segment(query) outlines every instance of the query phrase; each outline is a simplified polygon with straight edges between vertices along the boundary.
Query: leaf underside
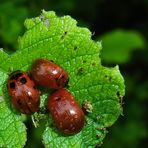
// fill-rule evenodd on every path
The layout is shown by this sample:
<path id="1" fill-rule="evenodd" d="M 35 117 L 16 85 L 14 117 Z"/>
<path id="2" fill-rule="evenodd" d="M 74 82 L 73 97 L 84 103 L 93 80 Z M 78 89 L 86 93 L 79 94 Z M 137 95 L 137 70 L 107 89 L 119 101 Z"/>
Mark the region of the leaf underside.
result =
<path id="1" fill-rule="evenodd" d="M 31 63 L 38 58 L 46 58 L 52 60 L 66 70 L 69 75 L 69 84 L 68 90 L 74 95 L 78 102 L 82 105 L 86 99 L 92 107 L 92 113 L 87 113 L 86 116 L 87 122 L 82 131 L 75 135 L 67 137 L 63 136 L 55 127 L 49 113 L 46 118 L 49 118 L 48 124 L 43 135 L 43 142 L 45 147 L 64 148 L 83 148 L 94 147 L 101 144 L 103 139 L 107 133 L 106 128 L 112 125 L 117 119 L 121 113 L 122 109 L 120 102 L 124 94 L 124 81 L 117 66 L 112 68 L 108 68 L 101 65 L 101 61 L 99 56 L 101 48 L 101 44 L 92 40 L 90 31 L 86 28 L 78 27 L 76 21 L 69 16 L 57 17 L 53 11 L 48 12 L 44 11 L 39 17 L 25 20 L 25 25 L 27 30 L 23 36 L 19 38 L 19 49 L 14 54 L 8 55 L 1 50 L 0 53 L 0 101 L 0 123 L 5 123 L 0 125 L 0 146 L 13 147 L 23 147 L 26 140 L 26 133 L 24 124 L 21 121 L 21 116 L 13 108 L 10 102 L 10 98 L 6 88 L 6 83 L 10 72 L 17 70 L 29 71 Z M 47 94 L 43 92 L 41 94 L 41 108 L 47 103 Z"/>

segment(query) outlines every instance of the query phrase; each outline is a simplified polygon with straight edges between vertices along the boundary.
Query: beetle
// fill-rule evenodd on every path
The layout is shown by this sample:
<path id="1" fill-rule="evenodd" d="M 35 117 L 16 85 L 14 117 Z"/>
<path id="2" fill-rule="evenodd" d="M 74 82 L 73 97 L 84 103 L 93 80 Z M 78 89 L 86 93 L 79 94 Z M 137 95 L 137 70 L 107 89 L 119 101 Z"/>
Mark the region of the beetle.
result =
<path id="1" fill-rule="evenodd" d="M 61 88 L 49 96 L 48 101 L 48 110 L 49 110 L 57 128 L 65 135 L 72 135 L 78 133 L 82 129 L 84 125 L 86 120 L 85 121 L 85 116 L 80 106 L 72 94 L 64 88 Z"/>
<path id="2" fill-rule="evenodd" d="M 33 80 L 31 80 L 28 74 L 19 70 L 17 70 L 10 74 L 10 76 L 7 82 L 8 91 L 11 97 L 12 103 L 17 110 L 24 114 L 32 114 L 38 110 L 40 102 L 40 94 L 38 89 L 37 89 Z"/>
<path id="3" fill-rule="evenodd" d="M 67 84 L 68 80 L 68 73 L 62 68 L 58 65 L 53 62 L 52 60 L 42 59 L 37 59 L 32 65 L 32 67 L 30 71 L 31 76 L 32 78 L 36 83 L 37 84 L 41 86 L 44 86 L 51 89 L 59 89 L 63 87 Z"/>

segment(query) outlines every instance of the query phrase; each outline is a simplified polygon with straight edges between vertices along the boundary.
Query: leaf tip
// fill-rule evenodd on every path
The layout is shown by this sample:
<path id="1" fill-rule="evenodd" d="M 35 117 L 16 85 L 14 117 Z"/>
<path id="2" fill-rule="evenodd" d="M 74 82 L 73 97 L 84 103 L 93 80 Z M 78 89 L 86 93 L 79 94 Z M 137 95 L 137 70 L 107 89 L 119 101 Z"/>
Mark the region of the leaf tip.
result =
<path id="1" fill-rule="evenodd" d="M 41 11 L 41 15 L 44 16 L 44 17 L 50 19 L 48 18 L 52 18 L 56 16 L 56 13 L 53 11 L 45 11 L 44 9 Z"/>

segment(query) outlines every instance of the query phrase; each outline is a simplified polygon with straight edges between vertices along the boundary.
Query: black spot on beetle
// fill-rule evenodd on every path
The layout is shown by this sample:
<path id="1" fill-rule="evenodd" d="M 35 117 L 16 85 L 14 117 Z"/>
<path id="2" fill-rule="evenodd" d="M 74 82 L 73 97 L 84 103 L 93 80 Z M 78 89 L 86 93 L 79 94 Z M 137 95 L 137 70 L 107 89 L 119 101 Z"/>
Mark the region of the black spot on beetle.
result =
<path id="1" fill-rule="evenodd" d="M 26 84 L 27 81 L 25 77 L 22 77 L 20 81 L 22 84 Z"/>
<path id="2" fill-rule="evenodd" d="M 15 89 L 15 85 L 16 87 L 15 82 L 11 82 L 10 84 L 10 88 L 13 89 Z"/>
<path id="3" fill-rule="evenodd" d="M 11 80 L 17 80 L 21 75 L 22 77 L 23 73 L 19 71 L 16 71 L 12 73 L 10 77 Z"/>

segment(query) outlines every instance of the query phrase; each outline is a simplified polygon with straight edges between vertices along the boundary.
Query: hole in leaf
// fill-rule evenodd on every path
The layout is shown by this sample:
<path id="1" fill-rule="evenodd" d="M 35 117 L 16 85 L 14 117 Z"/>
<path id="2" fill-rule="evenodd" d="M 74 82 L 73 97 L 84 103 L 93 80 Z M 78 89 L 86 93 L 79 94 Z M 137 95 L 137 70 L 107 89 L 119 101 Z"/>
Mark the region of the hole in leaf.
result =
<path id="1" fill-rule="evenodd" d="M 84 74 L 84 68 L 80 67 L 82 68 L 79 68 L 77 74 L 80 75 Z"/>
<path id="2" fill-rule="evenodd" d="M 74 50 L 77 50 L 79 48 L 76 46 L 75 45 Z"/>
<path id="3" fill-rule="evenodd" d="M 97 64 L 94 62 L 93 61 L 92 66 L 95 66 Z"/>
<path id="4" fill-rule="evenodd" d="M 118 90 L 116 94 L 119 99 L 120 96 L 120 92 Z"/>
<path id="5" fill-rule="evenodd" d="M 61 37 L 61 39 L 64 39 L 67 34 L 67 31 L 65 31 Z"/>
<path id="6" fill-rule="evenodd" d="M 83 63 L 86 63 L 86 60 L 83 60 Z"/>

